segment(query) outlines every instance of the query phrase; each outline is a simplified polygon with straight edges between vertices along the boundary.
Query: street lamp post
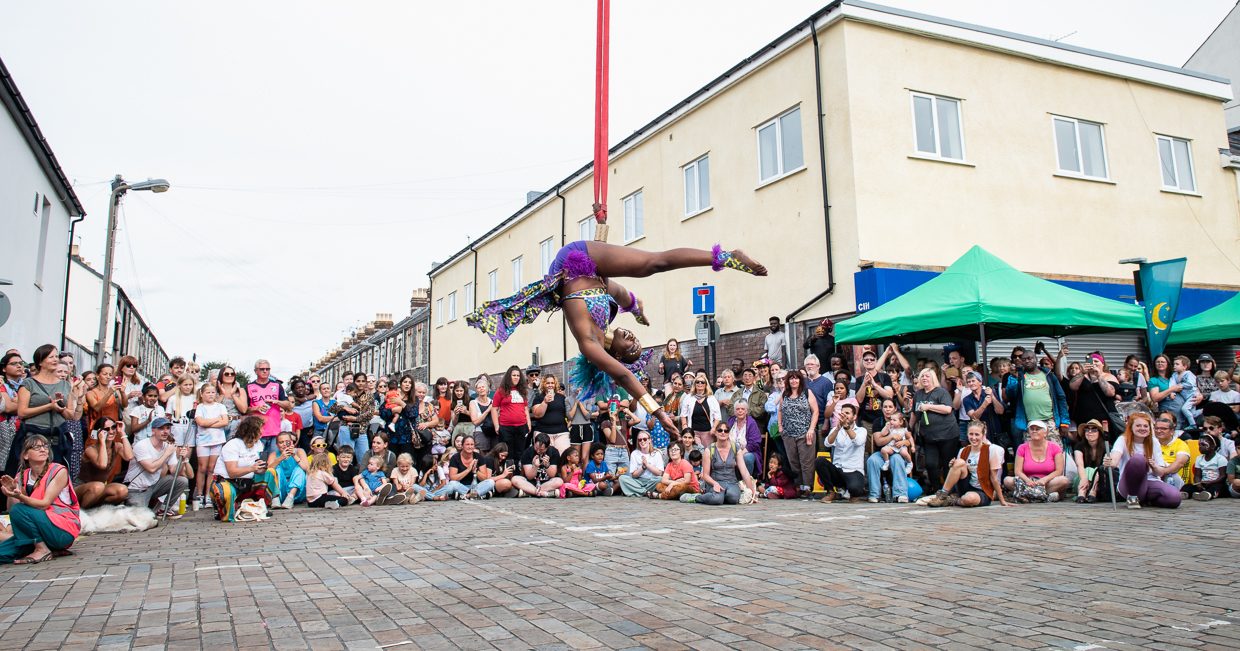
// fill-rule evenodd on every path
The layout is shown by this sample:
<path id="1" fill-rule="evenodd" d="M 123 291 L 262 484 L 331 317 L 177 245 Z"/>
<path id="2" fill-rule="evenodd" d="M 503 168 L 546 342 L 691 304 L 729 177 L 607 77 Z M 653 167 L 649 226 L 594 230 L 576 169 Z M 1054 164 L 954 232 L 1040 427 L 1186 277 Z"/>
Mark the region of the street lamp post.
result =
<path id="1" fill-rule="evenodd" d="M 105 253 L 103 288 L 101 295 L 100 312 L 97 337 L 94 343 L 95 364 L 103 363 L 106 340 L 106 332 L 110 306 L 115 242 L 116 214 L 121 197 L 129 190 L 139 191 L 166 192 L 170 187 L 169 182 L 163 179 L 149 179 L 145 181 L 129 184 L 118 173 L 111 183 L 112 190 L 109 198 L 106 248 Z"/>

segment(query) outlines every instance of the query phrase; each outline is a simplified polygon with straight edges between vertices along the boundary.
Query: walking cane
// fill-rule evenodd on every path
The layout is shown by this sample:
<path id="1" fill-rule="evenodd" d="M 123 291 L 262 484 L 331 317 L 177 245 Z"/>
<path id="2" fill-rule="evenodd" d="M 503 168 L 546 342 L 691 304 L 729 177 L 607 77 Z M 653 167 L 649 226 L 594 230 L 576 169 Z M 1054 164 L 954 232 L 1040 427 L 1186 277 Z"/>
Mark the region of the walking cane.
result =
<path id="1" fill-rule="evenodd" d="M 178 449 L 177 454 L 177 461 L 169 490 L 164 500 L 164 506 L 160 524 L 163 525 L 166 521 L 168 513 L 172 505 L 171 500 L 176 487 L 176 479 L 179 477 L 184 459 L 180 454 Z M 187 415 L 192 421 L 193 417 L 192 414 L 194 410 L 191 410 Z M 185 438 L 189 439 L 189 430 L 187 429 Z M 185 442 L 187 447 L 190 443 L 188 440 Z M 194 438 L 196 438 L 196 429 L 195 427 Z M 177 445 L 178 448 L 183 446 Z"/>
<path id="2" fill-rule="evenodd" d="M 1110 486 L 1110 493 L 1113 510 L 1117 510 L 1117 503 L 1115 487 L 1115 480 L 1110 468 L 1106 468 Z M 1106 458 L 1104 454 L 1104 460 Z M 1105 466 L 1100 466 L 1100 468 Z"/>

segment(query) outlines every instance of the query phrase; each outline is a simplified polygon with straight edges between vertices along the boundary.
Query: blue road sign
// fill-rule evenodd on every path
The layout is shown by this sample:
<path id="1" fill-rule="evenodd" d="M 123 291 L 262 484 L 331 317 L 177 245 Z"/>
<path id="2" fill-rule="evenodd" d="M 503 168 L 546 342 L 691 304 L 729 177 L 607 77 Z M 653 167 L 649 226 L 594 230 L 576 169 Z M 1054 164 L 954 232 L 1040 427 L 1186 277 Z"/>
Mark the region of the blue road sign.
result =
<path id="1" fill-rule="evenodd" d="M 715 286 L 703 285 L 693 287 L 692 308 L 692 314 L 696 316 L 703 315 L 713 315 L 715 312 Z"/>

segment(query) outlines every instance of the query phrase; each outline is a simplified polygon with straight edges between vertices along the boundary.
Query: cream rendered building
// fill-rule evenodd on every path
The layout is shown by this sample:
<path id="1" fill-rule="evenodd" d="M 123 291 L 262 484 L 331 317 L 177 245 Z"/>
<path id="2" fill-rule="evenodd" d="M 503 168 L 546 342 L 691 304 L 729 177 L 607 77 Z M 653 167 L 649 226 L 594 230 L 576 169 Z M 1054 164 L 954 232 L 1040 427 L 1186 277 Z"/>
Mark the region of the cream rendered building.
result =
<path id="1" fill-rule="evenodd" d="M 716 285 L 722 368 L 732 356 L 755 359 L 769 315 L 795 316 L 797 341 L 818 319 L 869 309 L 899 293 L 908 273 L 932 274 L 978 243 L 1022 270 L 1076 283 L 1084 289 L 1118 298 L 1131 295 L 1131 268 L 1118 264 L 1119 259 L 1189 257 L 1185 310 L 1208 308 L 1240 288 L 1240 215 L 1234 174 L 1219 159 L 1227 144 L 1222 107 L 1233 95 L 1222 78 L 860 2 L 832 3 L 611 149 L 610 242 L 654 250 L 683 246 L 744 248 L 770 268 L 770 278 L 696 269 L 622 281 L 643 298 L 653 326 L 636 330 L 646 346 L 692 339 L 691 287 L 705 282 Z M 589 165 L 569 177 L 432 270 L 431 375 L 463 378 L 529 364 L 534 351 L 544 366 L 578 354 L 559 314 L 524 326 L 496 353 L 484 335 L 464 325 L 464 315 L 488 299 L 506 296 L 538 277 L 563 243 L 592 236 L 588 228 L 592 189 Z"/>

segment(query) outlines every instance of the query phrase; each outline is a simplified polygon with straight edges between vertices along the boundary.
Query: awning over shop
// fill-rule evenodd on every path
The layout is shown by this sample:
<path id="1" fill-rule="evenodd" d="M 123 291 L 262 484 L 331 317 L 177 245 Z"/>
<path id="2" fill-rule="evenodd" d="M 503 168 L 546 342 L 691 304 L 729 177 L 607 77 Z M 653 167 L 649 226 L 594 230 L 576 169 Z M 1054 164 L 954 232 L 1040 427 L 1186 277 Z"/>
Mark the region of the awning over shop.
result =
<path id="1" fill-rule="evenodd" d="M 1214 341 L 1240 340 L 1240 293 L 1230 299 L 1210 309 L 1187 318 L 1178 320 L 1173 324 L 1168 342 L 1170 344 L 1181 344 Z"/>
<path id="2" fill-rule="evenodd" d="M 885 342 L 931 342 L 1027 336 L 1061 336 L 1132 329 L 1141 331 L 1145 326 L 1142 311 L 1138 306 L 1092 295 L 1021 272 L 978 246 L 974 246 L 943 272 L 884 304 L 838 324 L 834 332 L 838 343 Z"/>

